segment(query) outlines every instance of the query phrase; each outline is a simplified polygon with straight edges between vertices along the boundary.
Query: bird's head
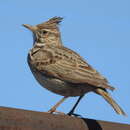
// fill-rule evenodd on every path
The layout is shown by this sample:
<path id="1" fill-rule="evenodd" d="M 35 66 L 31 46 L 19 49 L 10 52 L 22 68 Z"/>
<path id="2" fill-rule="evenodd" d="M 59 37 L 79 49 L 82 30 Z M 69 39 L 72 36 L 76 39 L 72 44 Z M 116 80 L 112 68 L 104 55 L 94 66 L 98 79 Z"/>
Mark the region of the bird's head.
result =
<path id="1" fill-rule="evenodd" d="M 46 45 L 51 45 L 49 44 L 53 45 L 60 46 L 62 45 L 60 37 L 60 32 L 58 26 L 60 22 L 61 22 L 63 18 L 59 17 L 54 17 L 52 18 L 47 21 L 37 25 L 33 26 L 32 26 L 28 24 L 24 24 L 22 25 L 33 32 L 34 44 L 35 44 L 39 45 L 38 44 L 42 46 L 43 44 L 43 46 Z"/>

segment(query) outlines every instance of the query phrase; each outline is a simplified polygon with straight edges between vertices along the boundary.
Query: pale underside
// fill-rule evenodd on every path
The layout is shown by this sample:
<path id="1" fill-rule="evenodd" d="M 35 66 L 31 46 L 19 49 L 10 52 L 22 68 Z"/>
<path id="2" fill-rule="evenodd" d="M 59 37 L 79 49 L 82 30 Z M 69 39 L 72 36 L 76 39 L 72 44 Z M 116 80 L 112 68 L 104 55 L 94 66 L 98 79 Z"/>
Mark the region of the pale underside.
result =
<path id="1" fill-rule="evenodd" d="M 35 69 L 44 74 L 60 80 L 63 81 L 70 83 L 79 84 L 86 84 L 88 87 L 88 83 L 91 87 L 100 88 L 104 88 L 113 90 L 114 88 L 109 85 L 107 79 L 102 76 L 86 62 L 82 59 L 82 57 L 78 55 L 78 54 L 71 50 L 62 46 L 63 47 L 48 46 L 46 46 L 42 48 L 34 48 L 32 49 L 30 54 L 29 55 L 31 60 L 29 61 L 30 63 L 28 64 L 32 64 Z M 76 88 L 76 85 L 75 86 Z M 84 86 L 85 88 L 85 85 Z"/>

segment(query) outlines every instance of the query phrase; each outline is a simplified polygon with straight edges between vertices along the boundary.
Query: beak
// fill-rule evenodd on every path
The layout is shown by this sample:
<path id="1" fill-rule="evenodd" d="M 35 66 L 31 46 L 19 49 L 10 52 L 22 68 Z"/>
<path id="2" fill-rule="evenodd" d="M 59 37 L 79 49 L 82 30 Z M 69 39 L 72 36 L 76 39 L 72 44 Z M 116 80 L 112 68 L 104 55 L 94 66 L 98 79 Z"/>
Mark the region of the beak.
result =
<path id="1" fill-rule="evenodd" d="M 38 29 L 37 28 L 36 26 L 32 26 L 28 24 L 23 24 L 23 26 L 33 32 L 34 32 Z"/>

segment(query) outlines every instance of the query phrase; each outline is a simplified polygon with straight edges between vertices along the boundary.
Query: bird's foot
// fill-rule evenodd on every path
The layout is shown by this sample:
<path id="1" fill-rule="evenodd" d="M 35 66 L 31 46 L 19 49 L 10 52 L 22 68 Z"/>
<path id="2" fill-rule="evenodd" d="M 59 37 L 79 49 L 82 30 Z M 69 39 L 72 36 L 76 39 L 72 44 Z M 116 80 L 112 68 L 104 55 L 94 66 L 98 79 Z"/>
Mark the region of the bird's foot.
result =
<path id="1" fill-rule="evenodd" d="M 53 109 L 51 109 L 46 113 L 54 114 L 52 113 L 63 115 L 65 115 L 65 113 L 58 111 L 57 110 L 52 108 Z"/>
<path id="2" fill-rule="evenodd" d="M 71 116 L 80 117 L 82 116 L 78 114 L 77 114 L 72 111 L 70 111 L 67 115 Z"/>
<path id="3" fill-rule="evenodd" d="M 72 109 L 69 113 L 66 114 L 70 116 L 73 115 L 74 113 L 74 112 Z"/>
<path id="4" fill-rule="evenodd" d="M 46 113 L 48 113 L 53 114 L 56 110 L 52 108 Z"/>

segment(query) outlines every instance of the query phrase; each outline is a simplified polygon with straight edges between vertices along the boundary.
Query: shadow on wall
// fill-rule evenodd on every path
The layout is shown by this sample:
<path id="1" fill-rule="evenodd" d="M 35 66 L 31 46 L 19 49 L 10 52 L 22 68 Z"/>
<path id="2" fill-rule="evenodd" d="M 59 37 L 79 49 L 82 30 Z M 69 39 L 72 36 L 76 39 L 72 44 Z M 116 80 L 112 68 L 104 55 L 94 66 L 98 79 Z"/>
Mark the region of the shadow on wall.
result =
<path id="1" fill-rule="evenodd" d="M 82 118 L 86 124 L 89 130 L 103 130 L 100 124 L 95 120 Z"/>

